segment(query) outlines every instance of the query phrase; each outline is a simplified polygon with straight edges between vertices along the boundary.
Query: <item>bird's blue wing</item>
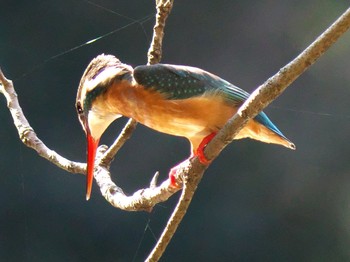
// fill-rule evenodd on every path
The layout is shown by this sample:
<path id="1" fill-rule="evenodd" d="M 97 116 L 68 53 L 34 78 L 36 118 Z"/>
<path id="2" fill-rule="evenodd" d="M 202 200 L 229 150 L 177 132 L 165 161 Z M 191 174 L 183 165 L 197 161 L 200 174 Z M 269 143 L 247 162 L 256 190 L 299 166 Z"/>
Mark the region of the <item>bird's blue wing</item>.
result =
<path id="1" fill-rule="evenodd" d="M 151 88 L 163 94 L 166 99 L 184 99 L 202 95 L 206 93 L 220 92 L 230 100 L 236 104 L 240 104 L 249 97 L 249 93 L 235 86 L 215 75 L 195 67 L 171 65 L 165 64 L 157 64 L 155 65 L 149 65 L 139 66 L 134 69 L 134 77 L 137 83 L 142 85 L 146 88 Z"/>

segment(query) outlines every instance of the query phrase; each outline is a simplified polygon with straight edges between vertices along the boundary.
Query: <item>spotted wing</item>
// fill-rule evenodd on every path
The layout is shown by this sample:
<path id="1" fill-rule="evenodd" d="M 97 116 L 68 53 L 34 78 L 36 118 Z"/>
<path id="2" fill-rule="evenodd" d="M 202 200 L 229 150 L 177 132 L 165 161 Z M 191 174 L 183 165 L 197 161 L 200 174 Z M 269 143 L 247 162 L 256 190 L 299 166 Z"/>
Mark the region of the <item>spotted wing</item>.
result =
<path id="1" fill-rule="evenodd" d="M 146 88 L 153 89 L 163 94 L 166 99 L 184 99 L 202 95 L 205 93 L 213 93 L 220 92 L 230 100 L 236 104 L 240 104 L 249 97 L 249 93 L 237 87 L 215 75 L 195 67 L 182 66 L 163 64 L 157 64 L 155 65 L 149 65 L 139 66 L 134 69 L 134 77 L 137 83 L 142 85 Z"/>

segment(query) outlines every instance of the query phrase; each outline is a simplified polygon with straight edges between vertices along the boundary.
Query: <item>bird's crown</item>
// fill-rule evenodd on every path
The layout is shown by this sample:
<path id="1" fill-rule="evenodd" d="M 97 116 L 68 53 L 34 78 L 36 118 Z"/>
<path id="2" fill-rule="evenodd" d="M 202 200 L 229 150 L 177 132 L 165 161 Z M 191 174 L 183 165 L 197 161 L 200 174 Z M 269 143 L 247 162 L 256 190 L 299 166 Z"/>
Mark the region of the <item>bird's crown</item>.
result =
<path id="1" fill-rule="evenodd" d="M 128 65 L 122 63 L 119 59 L 112 55 L 101 54 L 96 57 L 90 62 L 85 71 L 80 81 L 76 99 L 76 102 L 80 104 L 84 104 L 84 101 L 88 93 L 98 91 L 95 89 L 103 89 L 106 87 L 119 77 L 121 77 L 128 73 L 131 73 L 133 69 Z"/>

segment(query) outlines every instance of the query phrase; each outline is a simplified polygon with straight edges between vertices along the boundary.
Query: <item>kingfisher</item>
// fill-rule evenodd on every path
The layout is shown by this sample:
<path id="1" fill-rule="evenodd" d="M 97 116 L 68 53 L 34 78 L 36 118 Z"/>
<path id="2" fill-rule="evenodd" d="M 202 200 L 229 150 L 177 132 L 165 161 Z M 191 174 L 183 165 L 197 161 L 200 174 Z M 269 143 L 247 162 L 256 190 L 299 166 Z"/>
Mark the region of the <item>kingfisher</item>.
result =
<path id="1" fill-rule="evenodd" d="M 150 128 L 163 133 L 187 138 L 191 145 L 191 157 L 197 156 L 200 162 L 206 165 L 210 164 L 203 152 L 205 147 L 232 116 L 236 113 L 238 109 L 249 96 L 247 92 L 211 73 L 195 67 L 166 64 L 143 65 L 133 68 L 129 65 L 122 63 L 119 59 L 112 55 L 101 54 L 94 58 L 87 67 L 80 81 L 76 99 L 76 108 L 79 120 L 85 132 L 87 139 L 87 166 L 86 199 L 89 200 L 92 187 L 95 157 L 100 138 L 109 125 L 117 119 L 123 116 L 133 119 Z M 238 134 L 235 139 L 249 138 L 268 143 L 278 144 L 294 150 L 296 146 L 274 125 L 264 112 L 260 112 L 254 119 L 250 119 L 247 124 Z M 176 181 L 173 175 L 175 169 L 170 169 L 170 185 L 176 186 Z"/>

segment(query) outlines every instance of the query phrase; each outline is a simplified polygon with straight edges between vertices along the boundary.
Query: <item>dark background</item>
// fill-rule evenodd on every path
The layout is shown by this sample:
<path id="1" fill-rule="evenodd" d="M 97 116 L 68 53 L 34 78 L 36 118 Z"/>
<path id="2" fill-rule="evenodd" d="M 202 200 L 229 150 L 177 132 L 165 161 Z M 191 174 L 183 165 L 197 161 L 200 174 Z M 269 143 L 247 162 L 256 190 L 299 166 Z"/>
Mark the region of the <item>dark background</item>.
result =
<path id="1" fill-rule="evenodd" d="M 161 261 L 350 261 L 350 140 L 349 136 L 350 64 L 350 37 L 349 32 L 337 43 L 309 70 L 305 73 L 277 100 L 265 110 L 281 131 L 297 145 L 296 151 L 248 140 L 237 141 L 231 144 L 208 169 L 185 217 Z M 153 1 L 112 1 L 92 0 L 97 4 L 120 14 L 109 12 L 86 1 L 52 1 L 3 1 L 0 10 L 0 65 L 8 78 L 13 79 L 22 107 L 32 126 L 40 137 L 49 147 L 72 160 L 85 161 L 85 137 L 78 121 L 74 107 L 77 85 L 86 66 L 92 58 L 101 53 L 111 53 L 132 66 L 146 63 L 154 19 L 126 26 L 134 19 L 141 19 L 156 12 Z M 0 261 L 133 261 L 142 261 L 153 247 L 165 224 L 178 198 L 178 194 L 165 203 L 156 206 L 151 214 L 124 212 L 110 206 L 101 196 L 95 183 L 91 201 L 85 202 L 85 176 L 66 173 L 39 156 L 20 142 L 6 106 L 5 98 L 0 97 Z M 320 0 L 286 1 L 211 1 L 183 1 L 177 0 L 166 27 L 163 62 L 196 66 L 208 70 L 250 92 L 302 51 L 342 13 L 348 8 L 348 1 Z M 159 170 L 164 180 L 170 168 L 189 155 L 189 146 L 186 140 L 158 133 L 139 125 L 136 132 L 119 153 L 112 165 L 113 178 L 129 193 L 147 185 L 155 171 Z M 125 119 L 112 125 L 101 141 L 109 145 L 125 123 Z M 56 57 L 55 56 L 116 29 L 120 30 L 103 39 Z"/>

